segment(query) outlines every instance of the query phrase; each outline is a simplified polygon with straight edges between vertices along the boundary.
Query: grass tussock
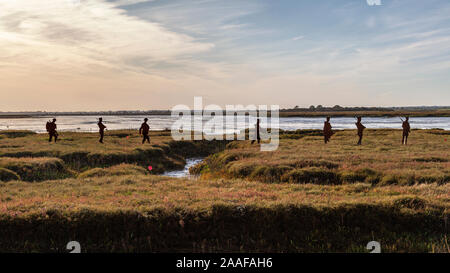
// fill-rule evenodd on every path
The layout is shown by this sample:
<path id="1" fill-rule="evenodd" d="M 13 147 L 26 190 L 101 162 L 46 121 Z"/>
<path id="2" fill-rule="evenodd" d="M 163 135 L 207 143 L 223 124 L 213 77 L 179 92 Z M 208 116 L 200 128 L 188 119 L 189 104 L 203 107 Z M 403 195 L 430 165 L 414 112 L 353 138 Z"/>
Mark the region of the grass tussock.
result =
<path id="1" fill-rule="evenodd" d="M 102 177 L 122 176 L 131 175 L 145 175 L 149 173 L 149 171 L 139 166 L 130 164 L 121 164 L 106 168 L 94 168 L 87 171 L 83 172 L 78 175 L 78 178 L 85 179 L 83 178 Z"/>
<path id="2" fill-rule="evenodd" d="M 57 158 L 8 158 L 4 157 L 0 159 L 0 168 L 6 169 L 12 171 L 9 176 L 5 175 L 5 180 L 3 174 L 1 181 L 6 181 L 11 180 L 11 176 L 16 176 L 16 178 L 26 181 L 41 181 L 71 177 L 75 174 L 67 168 L 62 160 Z M 6 174 L 6 170 L 2 172 Z"/>
<path id="3" fill-rule="evenodd" d="M 0 168 L 0 181 L 5 182 L 7 182 L 13 180 L 20 180 L 20 176 L 16 173 L 15 172 L 5 168 Z"/>
<path id="4" fill-rule="evenodd" d="M 411 197 L 407 196 L 408 197 L 403 197 L 399 198 L 394 201 L 394 205 L 401 208 L 418 209 L 422 209 L 426 207 L 427 203 L 427 201 L 421 198 L 414 196 Z"/>
<path id="5" fill-rule="evenodd" d="M 287 173 L 282 176 L 281 180 L 285 182 L 296 183 L 311 183 L 315 184 L 334 185 L 341 184 L 341 181 L 339 177 L 335 172 L 323 169 L 317 168 L 305 168 L 293 170 Z"/>

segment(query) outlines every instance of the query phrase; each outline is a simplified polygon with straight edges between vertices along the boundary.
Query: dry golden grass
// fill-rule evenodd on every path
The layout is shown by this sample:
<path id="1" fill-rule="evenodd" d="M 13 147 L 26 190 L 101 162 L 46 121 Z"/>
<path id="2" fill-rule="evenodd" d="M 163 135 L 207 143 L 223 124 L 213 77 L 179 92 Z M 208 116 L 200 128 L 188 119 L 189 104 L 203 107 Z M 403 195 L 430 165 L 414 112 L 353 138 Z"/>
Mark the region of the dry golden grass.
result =
<path id="1" fill-rule="evenodd" d="M 43 182 L 8 181 L 0 183 L 0 228 L 3 233 L 0 243 L 0 251 L 63 251 L 69 237 L 76 235 L 87 251 L 175 251 L 340 252 L 362 252 L 367 242 L 374 239 L 381 240 L 385 252 L 448 252 L 448 219 L 450 208 L 450 173 L 448 131 L 438 130 L 413 130 L 407 147 L 400 145 L 401 130 L 367 130 L 362 146 L 357 146 L 355 130 L 338 131 L 329 144 L 324 145 L 321 136 L 314 132 L 283 133 L 279 149 L 273 152 L 261 152 L 258 145 L 246 141 L 229 143 L 223 153 L 224 142 L 171 142 L 167 132 L 155 132 L 152 136 L 152 145 L 142 145 L 137 135 L 127 131 L 109 132 L 105 145 L 97 144 L 97 134 L 64 133 L 60 143 L 47 143 L 45 135 L 25 134 L 0 139 L 0 179 L 15 180 L 16 175 L 23 180 Z M 197 179 L 175 179 L 152 174 L 142 167 L 150 161 L 157 162 L 161 171 L 183 164 L 186 156 L 214 153 L 201 165 L 192 170 L 203 175 Z"/>
<path id="2" fill-rule="evenodd" d="M 272 184 L 238 180 L 223 180 L 201 181 L 193 179 L 177 179 L 153 175 L 123 175 L 59 180 L 37 183 L 10 182 L 0 184 L 1 214 L 21 216 L 38 213 L 44 213 L 48 210 L 59 210 L 67 212 L 74 212 L 84 209 L 89 209 L 99 211 L 136 211 L 143 212 L 157 208 L 169 209 L 180 208 L 187 211 L 206 210 L 217 204 L 266 207 L 287 206 L 291 205 L 298 206 L 303 205 L 317 207 L 335 207 L 356 204 L 379 205 L 396 205 L 400 208 L 408 209 L 408 198 L 414 199 L 409 208 L 415 211 L 422 211 L 430 209 L 438 209 L 444 211 L 450 209 L 450 185 L 425 184 L 414 186 L 397 186 L 373 187 L 369 184 L 359 183 L 350 185 L 328 186 L 309 184 Z M 420 200 L 419 204 L 414 205 L 414 200 Z"/>
<path id="3" fill-rule="evenodd" d="M 27 134 L 15 131 L 3 132 L 11 136 L 0 140 L 0 166 L 16 172 L 20 177 L 23 164 L 33 165 L 33 169 L 46 169 L 45 164 L 49 159 L 63 162 L 63 168 L 74 177 L 79 173 L 97 167 L 108 167 L 124 163 L 129 164 L 137 164 L 145 168 L 151 165 L 154 173 L 161 173 L 167 170 L 179 169 L 184 167 L 186 155 L 197 156 L 206 155 L 224 149 L 226 142 L 192 141 L 184 141 L 176 142 L 172 140 L 169 131 L 151 132 L 151 144 L 141 144 L 141 138 L 136 131 L 122 130 L 107 132 L 104 140 L 105 144 L 98 143 L 98 133 L 82 133 L 62 132 L 57 143 L 47 142 L 47 134 Z M 40 181 L 52 178 L 59 178 L 56 176 L 43 175 L 39 172 L 34 172 L 36 176 L 29 176 L 34 173 L 30 171 L 28 175 L 21 178 L 27 181 Z M 51 168 L 46 168 L 50 173 L 55 171 Z M 8 160 L 9 164 L 2 164 Z M 60 176 L 63 178 L 68 176 Z"/>
<path id="4" fill-rule="evenodd" d="M 59 136 L 57 144 L 53 142 L 49 143 L 47 134 L 28 134 L 23 137 L 24 131 L 9 131 L 0 132 L 0 135 L 13 135 L 13 133 L 19 134 L 20 137 L 12 137 L 0 139 L 0 156 L 20 156 L 21 154 L 38 155 L 45 155 L 49 156 L 56 155 L 61 155 L 76 152 L 80 153 L 84 152 L 109 153 L 127 153 L 139 147 L 148 147 L 152 145 L 159 145 L 170 140 L 170 131 L 150 132 L 151 144 L 141 145 L 142 138 L 137 131 L 123 130 L 105 131 L 105 137 L 103 145 L 98 142 L 99 134 L 95 133 L 59 132 Z"/>
<path id="5" fill-rule="evenodd" d="M 337 132 L 326 146 L 323 142 L 323 137 L 318 135 L 304 134 L 300 131 L 296 134 L 287 134 L 288 138 L 283 137 L 277 151 L 261 153 L 258 145 L 252 145 L 248 142 L 233 142 L 228 145 L 228 149 L 219 154 L 210 156 L 197 172 L 202 172 L 205 177 L 220 176 L 242 178 L 270 182 L 277 182 L 294 180 L 301 183 L 314 182 L 309 180 L 301 181 L 302 176 L 312 175 L 312 181 L 316 178 L 325 184 L 339 184 L 347 182 L 368 182 L 381 185 L 392 184 L 399 184 L 412 185 L 418 183 L 437 183 L 444 184 L 450 182 L 450 136 L 447 131 L 439 130 L 414 130 L 410 135 L 407 146 L 401 144 L 402 131 L 398 130 L 366 130 L 362 146 L 356 145 L 357 139 L 355 130 L 346 130 Z"/>
<path id="6" fill-rule="evenodd" d="M 446 252 L 446 232 L 449 213 L 449 185 L 388 186 L 376 187 L 362 183 L 340 186 L 331 186 L 288 184 L 273 184 L 235 180 L 219 180 L 205 181 L 177 179 L 151 175 L 128 175 L 51 181 L 38 183 L 8 182 L 0 185 L 0 227 L 3 231 L 0 247 L 3 251 L 63 251 L 68 238 L 77 238 L 82 244 L 85 251 L 130 252 L 140 251 L 189 252 L 221 251 L 232 252 L 252 251 L 261 252 L 365 252 L 365 243 L 375 239 L 382 242 L 383 252 Z"/>

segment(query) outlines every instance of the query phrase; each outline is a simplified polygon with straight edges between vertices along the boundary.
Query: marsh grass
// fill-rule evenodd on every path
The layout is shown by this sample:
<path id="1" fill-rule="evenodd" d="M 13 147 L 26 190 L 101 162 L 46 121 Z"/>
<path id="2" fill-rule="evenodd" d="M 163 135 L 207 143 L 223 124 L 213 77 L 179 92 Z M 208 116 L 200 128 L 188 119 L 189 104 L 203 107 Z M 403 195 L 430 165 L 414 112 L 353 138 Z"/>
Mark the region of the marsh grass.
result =
<path id="1" fill-rule="evenodd" d="M 169 131 L 151 132 L 151 145 L 141 145 L 141 139 L 136 132 L 125 130 L 107 132 L 105 138 L 105 144 L 98 144 L 98 135 L 94 133 L 83 133 L 61 132 L 58 143 L 48 143 L 46 134 L 38 134 L 26 132 L 6 131 L 2 133 L 15 137 L 0 139 L 0 167 L 15 172 L 19 179 L 26 181 L 40 181 L 59 178 L 74 177 L 93 168 L 106 168 L 121 164 L 135 164 L 144 168 L 152 165 L 152 173 L 160 174 L 168 170 L 182 169 L 185 164 L 185 157 L 205 156 L 224 149 L 227 142 L 211 141 L 173 141 Z M 2 181 L 10 180 L 12 176 L 9 172 L 3 171 L 4 175 L 0 177 Z"/>
<path id="2" fill-rule="evenodd" d="M 3 138 L 16 138 L 28 136 L 37 134 L 35 132 L 24 130 L 2 130 L 4 131 L 0 131 L 0 139 Z"/>
<path id="3" fill-rule="evenodd" d="M 356 146 L 357 137 L 354 130 L 337 131 L 329 144 L 324 146 L 322 136 L 316 131 L 282 132 L 279 150 L 272 152 L 261 152 L 258 145 L 251 145 L 249 141 L 172 141 L 168 132 L 151 132 L 152 145 L 142 145 L 136 132 L 123 130 L 107 132 L 104 145 L 97 144 L 97 134 L 63 132 L 59 143 L 48 143 L 46 135 L 36 134 L 0 138 L 0 189 L 0 251 L 52 251 L 65 252 L 68 238 L 79 240 L 87 252 L 216 252 L 366 252 L 365 246 L 370 240 L 382 241 L 383 252 L 448 252 L 450 188 L 449 142 L 444 141 L 447 135 L 438 130 L 416 130 L 412 132 L 408 146 L 400 146 L 401 130 L 367 130 L 362 146 Z M 200 179 L 177 179 L 154 175 L 170 169 L 183 168 L 186 157 L 207 156 L 207 160 L 189 170 L 201 175 Z M 146 167 L 150 165 L 154 168 L 150 173 Z M 27 183 L 23 181 L 41 181 L 38 183 Z"/>
<path id="4" fill-rule="evenodd" d="M 15 172 L 5 168 L 0 168 L 0 181 L 5 181 L 5 182 L 13 180 L 20 180 L 20 176 L 16 173 Z"/>
<path id="5" fill-rule="evenodd" d="M 223 251 L 244 252 L 363 252 L 368 241 L 381 240 L 384 252 L 423 252 L 444 251 L 442 240 L 449 234 L 445 221 L 449 213 L 449 185 L 430 185 L 373 187 L 369 184 L 360 184 L 327 186 L 310 184 L 299 184 L 261 183 L 242 180 L 220 180 L 200 181 L 148 175 L 132 175 L 91 177 L 34 183 L 9 182 L 0 185 L 0 226 L 2 233 L 0 240 L 0 250 L 5 251 L 64 251 L 67 238 L 75 238 L 83 244 L 84 250 L 89 252 L 106 251 L 132 252 L 136 251 L 205 252 Z"/>
<path id="6" fill-rule="evenodd" d="M 95 177 L 103 177 L 107 176 L 108 177 L 115 176 L 138 175 L 145 175 L 149 173 L 149 171 L 139 166 L 130 164 L 121 164 L 106 168 L 94 168 L 81 173 L 77 177 L 82 179 L 86 178 Z"/>
<path id="7" fill-rule="evenodd" d="M 401 145 L 401 131 L 384 129 L 374 130 L 366 130 L 362 146 L 356 146 L 357 137 L 354 130 L 347 130 L 337 131 L 329 144 L 325 145 L 321 136 L 317 135 L 315 130 L 286 132 L 282 132 L 280 145 L 277 151 L 263 153 L 259 151 L 259 145 L 252 145 L 247 141 L 230 143 L 225 151 L 208 157 L 199 169 L 192 168 L 192 172 L 201 172 L 204 177 L 214 177 L 243 178 L 256 181 L 271 182 L 338 184 L 364 182 L 382 186 L 391 184 L 410 185 L 425 183 L 447 184 L 450 180 L 450 142 L 446 141 L 446 136 L 438 130 L 415 130 L 411 135 L 407 146 Z"/>
<path id="8" fill-rule="evenodd" d="M 73 176 L 74 172 L 66 168 L 63 161 L 61 159 L 55 158 L 37 157 L 39 158 L 16 158 L 0 157 L 0 167 L 4 169 L 10 170 L 16 174 L 18 179 L 21 179 L 25 181 L 40 181 L 64 178 Z M 6 181 L 10 180 L 7 176 L 5 180 L 2 177 L 1 181 Z"/>

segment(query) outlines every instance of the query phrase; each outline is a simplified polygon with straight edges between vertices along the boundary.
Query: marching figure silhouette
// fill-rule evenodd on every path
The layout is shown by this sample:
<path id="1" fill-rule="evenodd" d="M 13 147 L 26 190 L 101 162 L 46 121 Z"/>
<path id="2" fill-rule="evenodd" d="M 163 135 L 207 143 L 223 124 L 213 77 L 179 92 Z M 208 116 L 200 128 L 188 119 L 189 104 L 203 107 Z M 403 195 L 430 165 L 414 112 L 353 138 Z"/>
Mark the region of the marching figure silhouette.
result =
<path id="1" fill-rule="evenodd" d="M 102 123 L 102 119 L 100 116 L 98 124 L 100 137 L 99 142 L 103 144 L 104 132 L 104 131 L 106 128 L 106 126 Z"/>
<path id="2" fill-rule="evenodd" d="M 332 127 L 330 123 L 330 117 L 327 117 L 325 122 L 324 123 L 323 133 L 324 135 L 324 142 L 325 144 L 329 142 L 330 139 L 333 134 Z"/>
<path id="3" fill-rule="evenodd" d="M 361 122 L 362 117 L 358 116 L 360 117 L 357 117 L 357 122 L 355 123 L 357 127 L 357 134 L 359 137 L 359 139 L 357 145 L 361 145 L 362 143 L 363 134 L 363 130 L 366 128 Z"/>
<path id="4" fill-rule="evenodd" d="M 260 120 L 258 117 L 256 125 L 256 136 L 258 144 L 260 144 Z M 255 141 L 256 140 L 252 140 L 251 144 L 253 144 Z"/>
<path id="5" fill-rule="evenodd" d="M 150 127 L 149 126 L 147 123 L 148 119 L 146 118 L 145 117 L 144 122 L 141 126 L 139 130 L 139 134 L 144 136 L 143 137 L 142 144 L 144 144 L 146 140 L 150 143 L 149 132 Z"/>
<path id="6" fill-rule="evenodd" d="M 55 130 L 57 129 L 56 120 L 54 117 L 53 120 L 50 122 L 49 120 L 46 125 L 46 129 L 49 134 L 49 142 L 51 142 L 53 137 L 54 137 L 55 144 L 56 143 L 58 135 L 57 131 Z"/>
<path id="7" fill-rule="evenodd" d="M 405 117 L 405 120 L 403 120 L 401 119 L 403 123 L 402 124 L 403 132 L 402 141 L 402 145 L 407 145 L 407 142 L 410 131 L 409 117 Z"/>

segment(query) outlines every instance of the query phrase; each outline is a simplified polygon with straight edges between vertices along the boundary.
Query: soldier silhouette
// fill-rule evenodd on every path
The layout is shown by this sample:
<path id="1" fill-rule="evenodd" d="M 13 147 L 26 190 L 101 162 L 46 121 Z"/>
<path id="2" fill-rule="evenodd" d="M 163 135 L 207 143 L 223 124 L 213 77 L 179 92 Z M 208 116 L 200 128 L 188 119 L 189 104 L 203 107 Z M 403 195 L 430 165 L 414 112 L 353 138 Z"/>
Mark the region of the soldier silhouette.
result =
<path id="1" fill-rule="evenodd" d="M 402 124 L 403 132 L 402 141 L 402 145 L 407 145 L 407 142 L 410 131 L 409 117 L 405 117 L 405 120 L 403 120 L 401 119 L 403 123 Z"/>
<path id="2" fill-rule="evenodd" d="M 325 122 L 324 123 L 323 133 L 324 135 L 324 142 L 325 144 L 329 142 L 330 139 L 333 134 L 332 127 L 330 123 L 330 117 L 327 117 Z"/>
<path id="3" fill-rule="evenodd" d="M 259 145 L 260 143 L 260 120 L 258 117 L 256 125 L 256 138 Z M 253 144 L 255 141 L 256 140 L 252 140 L 251 144 Z"/>
<path id="4" fill-rule="evenodd" d="M 357 145 L 361 145 L 362 143 L 363 134 L 363 130 L 366 128 L 361 122 L 362 117 L 358 116 L 360 117 L 357 117 L 357 122 L 355 123 L 357 127 L 357 134 L 359 137 L 359 139 Z"/>
<path id="5" fill-rule="evenodd" d="M 106 130 L 106 126 L 102 123 L 102 119 L 100 116 L 98 124 L 100 137 L 99 142 L 102 143 L 103 143 L 104 133 L 105 128 Z"/>
<path id="6" fill-rule="evenodd" d="M 49 142 L 53 141 L 52 140 L 52 138 L 54 138 L 55 144 L 57 140 L 58 134 L 56 130 L 57 129 L 56 120 L 54 117 L 53 120 L 50 122 L 49 120 L 46 125 L 46 129 L 49 134 Z"/>
<path id="7" fill-rule="evenodd" d="M 142 144 L 144 144 L 146 140 L 150 143 L 149 132 L 150 127 L 149 126 L 147 123 L 148 119 L 146 118 L 145 117 L 144 122 L 141 126 L 139 130 L 139 134 L 144 136 L 143 137 Z"/>

